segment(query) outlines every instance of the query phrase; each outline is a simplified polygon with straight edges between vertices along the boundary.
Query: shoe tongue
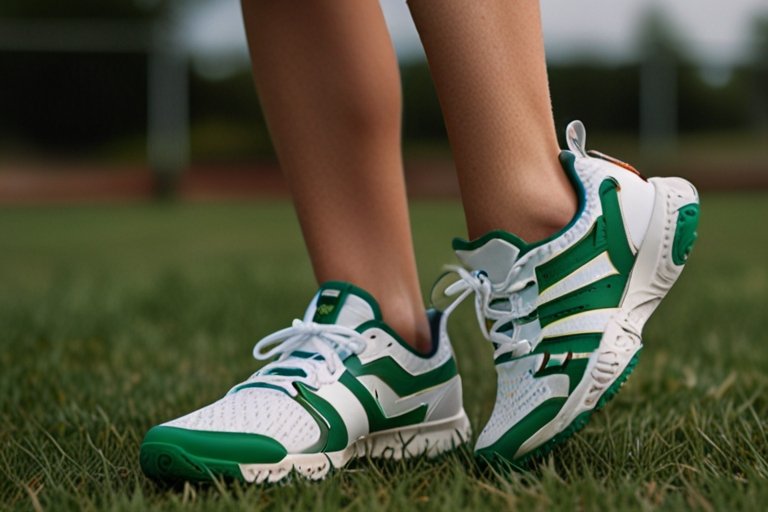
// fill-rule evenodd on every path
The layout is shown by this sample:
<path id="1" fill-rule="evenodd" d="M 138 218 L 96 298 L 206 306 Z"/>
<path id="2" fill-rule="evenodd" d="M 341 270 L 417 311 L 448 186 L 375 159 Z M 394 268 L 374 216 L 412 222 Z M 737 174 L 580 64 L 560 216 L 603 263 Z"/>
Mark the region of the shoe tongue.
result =
<path id="1" fill-rule="evenodd" d="M 322 324 L 333 324 L 342 325 L 353 329 L 370 320 L 382 320 L 379 306 L 375 299 L 367 292 L 349 283 L 341 282 L 327 282 L 322 285 L 307 309 L 304 320 Z"/>
<path id="2" fill-rule="evenodd" d="M 459 260 L 466 266 L 473 270 L 484 270 L 492 283 L 500 283 L 506 279 L 512 267 L 526 244 L 516 236 L 502 231 L 493 231 L 474 241 L 467 241 L 454 238 L 453 247 Z"/>

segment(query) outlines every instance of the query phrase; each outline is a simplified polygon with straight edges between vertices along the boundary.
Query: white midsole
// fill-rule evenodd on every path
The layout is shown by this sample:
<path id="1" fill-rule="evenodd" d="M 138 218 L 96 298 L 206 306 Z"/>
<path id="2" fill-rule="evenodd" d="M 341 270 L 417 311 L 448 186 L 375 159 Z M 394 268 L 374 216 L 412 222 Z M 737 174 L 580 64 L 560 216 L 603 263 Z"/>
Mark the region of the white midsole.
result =
<path id="1" fill-rule="evenodd" d="M 692 184 L 680 178 L 654 178 L 648 181 L 655 186 L 655 203 L 646 236 L 639 250 L 621 304 L 607 325 L 599 346 L 590 356 L 584 376 L 555 418 L 544 426 L 519 447 L 514 458 L 520 457 L 546 442 L 565 429 L 582 413 L 593 410 L 602 396 L 621 375 L 642 347 L 641 335 L 643 326 L 682 272 L 683 265 L 676 265 L 672 260 L 672 248 L 679 208 L 691 203 L 698 203 L 698 195 Z"/>
<path id="2" fill-rule="evenodd" d="M 468 441 L 471 435 L 470 423 L 463 409 L 453 417 L 378 432 L 361 437 L 343 450 L 332 452 L 305 454 L 289 454 L 279 462 L 268 464 L 238 464 L 244 479 L 249 482 L 276 482 L 294 471 L 310 479 L 316 480 L 324 478 L 331 468 L 341 468 L 353 458 L 359 457 L 388 458 L 397 460 L 422 455 L 433 457 L 451 450 Z"/>

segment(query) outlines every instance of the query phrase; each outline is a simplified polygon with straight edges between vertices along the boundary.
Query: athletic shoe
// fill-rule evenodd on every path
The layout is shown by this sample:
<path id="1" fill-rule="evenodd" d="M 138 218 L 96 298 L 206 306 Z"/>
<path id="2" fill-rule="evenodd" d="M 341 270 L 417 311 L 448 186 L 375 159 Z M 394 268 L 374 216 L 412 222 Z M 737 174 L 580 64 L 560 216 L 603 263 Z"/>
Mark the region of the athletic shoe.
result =
<path id="1" fill-rule="evenodd" d="M 695 187 L 681 178 L 657 178 L 645 180 L 630 166 L 598 152 L 585 152 L 585 129 L 578 120 L 567 127 L 568 151 L 562 151 L 561 162 L 578 193 L 580 207 L 570 224 L 550 238 L 530 244 L 509 233 L 495 230 L 474 241 L 454 240 L 455 253 L 468 270 L 455 268 L 462 279 L 435 291 L 456 299 L 445 311 L 445 317 L 465 298 L 474 292 L 478 321 L 485 338 L 493 343 L 497 380 L 497 394 L 494 409 L 476 444 L 476 454 L 485 460 L 510 462 L 517 465 L 546 452 L 584 426 L 591 414 L 614 396 L 635 367 L 642 347 L 641 332 L 645 323 L 681 273 L 697 235 L 699 200 Z"/>
<path id="2" fill-rule="evenodd" d="M 331 468 L 342 468 L 351 458 L 368 456 L 399 459 L 423 454 L 433 456 L 457 447 L 470 437 L 469 423 L 462 406 L 461 382 L 448 338 L 438 336 L 441 314 L 430 313 L 434 342 L 430 355 L 416 353 L 383 321 L 378 304 L 368 293 L 348 283 L 330 282 L 323 285 L 312 300 L 303 320 L 295 320 L 291 327 L 275 332 L 255 344 L 254 357 L 263 360 L 278 356 L 215 403 L 149 430 L 142 444 L 140 460 L 143 471 L 150 477 L 163 479 L 206 480 L 219 476 L 254 482 L 277 482 L 294 471 L 310 479 L 322 479 Z"/>

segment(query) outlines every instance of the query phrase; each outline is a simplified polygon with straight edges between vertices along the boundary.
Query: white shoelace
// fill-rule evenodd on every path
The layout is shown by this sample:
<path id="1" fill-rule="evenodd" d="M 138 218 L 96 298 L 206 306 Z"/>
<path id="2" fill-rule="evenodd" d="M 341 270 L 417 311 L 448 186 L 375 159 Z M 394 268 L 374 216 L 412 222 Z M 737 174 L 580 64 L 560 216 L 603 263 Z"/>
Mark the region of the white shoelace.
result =
<path id="1" fill-rule="evenodd" d="M 449 315 L 471 294 L 475 293 L 475 311 L 478 324 L 485 338 L 489 341 L 504 346 L 504 352 L 510 352 L 515 356 L 525 355 L 531 351 L 533 347 L 530 340 L 511 341 L 509 336 L 497 330 L 504 325 L 531 313 L 532 308 L 518 300 L 514 302 L 510 301 L 510 310 L 500 310 L 490 307 L 493 297 L 509 298 L 510 295 L 523 290 L 531 285 L 531 280 L 524 280 L 513 282 L 501 290 L 494 290 L 491 282 L 484 271 L 469 271 L 459 266 L 447 266 L 446 270 L 456 273 L 460 279 L 446 288 L 444 292 L 446 296 L 457 296 L 451 304 L 445 309 L 444 314 Z M 494 321 L 492 327 L 488 328 L 486 319 Z"/>
<path id="2" fill-rule="evenodd" d="M 264 366 L 246 381 L 232 389 L 236 390 L 257 383 L 276 385 L 295 395 L 294 382 L 302 382 L 315 388 L 334 379 L 339 369 L 343 368 L 343 359 L 352 354 L 360 353 L 366 346 L 366 339 L 354 329 L 336 324 L 321 324 L 295 319 L 290 327 L 279 330 L 263 338 L 254 345 L 253 357 L 258 360 L 267 360 L 278 355 L 278 359 Z M 284 375 L 270 373 L 278 369 L 301 370 L 304 375 Z M 294 350 L 316 354 L 308 358 L 290 357 Z"/>

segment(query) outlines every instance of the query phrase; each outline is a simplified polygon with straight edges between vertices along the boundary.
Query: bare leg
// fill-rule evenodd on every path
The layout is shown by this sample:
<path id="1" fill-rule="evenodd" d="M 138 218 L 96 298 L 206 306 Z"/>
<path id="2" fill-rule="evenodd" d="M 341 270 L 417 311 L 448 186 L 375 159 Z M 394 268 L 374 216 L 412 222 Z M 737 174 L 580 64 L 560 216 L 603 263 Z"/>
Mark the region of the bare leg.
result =
<path id="1" fill-rule="evenodd" d="M 426 51 L 445 119 L 458 171 L 469 234 L 473 239 L 494 228 L 510 231 L 529 241 L 541 239 L 564 227 L 576 212 L 576 197 L 558 162 L 559 150 L 553 123 L 546 71 L 538 0 L 524 0 L 513 2 L 506 0 L 410 0 L 409 5 Z"/>
<path id="2" fill-rule="evenodd" d="M 299 1 L 243 0 L 242 4 L 257 89 L 283 171 L 289 183 L 317 280 L 346 280 L 370 291 L 380 302 L 385 320 L 405 339 L 421 350 L 429 346 L 429 332 L 418 281 L 410 230 L 400 152 L 401 96 L 396 58 L 377 0 L 303 0 Z"/>

